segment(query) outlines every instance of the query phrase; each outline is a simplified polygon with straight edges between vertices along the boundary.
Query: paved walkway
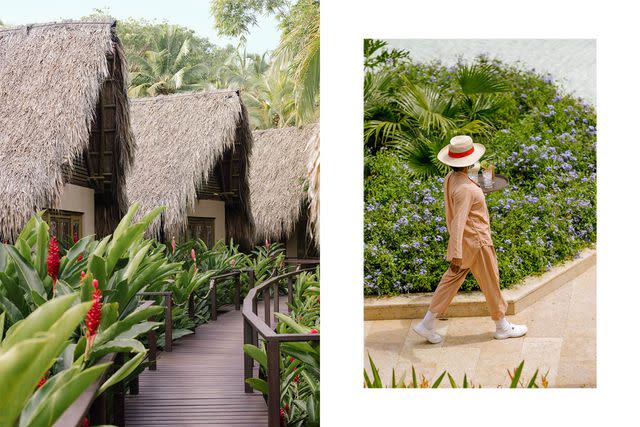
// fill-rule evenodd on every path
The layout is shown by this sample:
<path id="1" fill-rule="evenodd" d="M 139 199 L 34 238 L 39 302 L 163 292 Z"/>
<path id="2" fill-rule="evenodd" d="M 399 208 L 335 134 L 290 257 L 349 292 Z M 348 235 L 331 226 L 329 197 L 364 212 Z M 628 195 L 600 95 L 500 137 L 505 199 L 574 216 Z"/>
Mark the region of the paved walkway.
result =
<path id="1" fill-rule="evenodd" d="M 492 338 L 495 326 L 489 317 L 451 318 L 447 320 L 438 320 L 437 329 L 446 338 L 437 345 L 429 344 L 409 328 L 421 319 L 365 321 L 365 366 L 368 372 L 368 351 L 379 369 L 384 383 L 391 383 L 391 369 L 395 367 L 397 376 L 406 371 L 405 378 L 409 379 L 412 365 L 431 382 L 444 370 L 449 371 L 457 382 L 461 382 L 464 374 L 476 385 L 487 387 L 508 386 L 507 369 L 513 370 L 521 361 L 525 361 L 523 377 L 529 379 L 537 367 L 543 373 L 548 372 L 549 387 L 596 387 L 596 266 L 581 275 L 514 316 L 507 316 L 511 322 L 528 324 L 529 331 L 525 337 L 499 341 Z M 445 380 L 442 386 L 449 386 Z"/>
<path id="2" fill-rule="evenodd" d="M 245 394 L 244 390 L 243 367 L 243 328 L 241 311 L 232 311 L 218 314 L 218 320 L 199 326 L 195 333 L 174 341 L 172 353 L 162 352 L 158 353 L 157 371 L 145 370 L 140 376 L 139 395 L 126 395 L 126 426 L 236 426 L 258 427 L 267 425 L 267 410 L 265 401 L 260 393 Z"/>

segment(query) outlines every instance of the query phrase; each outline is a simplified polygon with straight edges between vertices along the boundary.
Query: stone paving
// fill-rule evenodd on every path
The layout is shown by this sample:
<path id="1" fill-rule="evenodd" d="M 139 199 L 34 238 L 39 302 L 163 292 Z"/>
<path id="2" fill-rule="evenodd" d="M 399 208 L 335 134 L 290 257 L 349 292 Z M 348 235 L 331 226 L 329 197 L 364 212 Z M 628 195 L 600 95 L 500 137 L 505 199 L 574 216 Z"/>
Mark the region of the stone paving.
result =
<path id="1" fill-rule="evenodd" d="M 461 382 L 464 374 L 476 385 L 487 387 L 509 386 L 507 369 L 513 370 L 521 361 L 525 361 L 523 378 L 529 379 L 537 367 L 542 374 L 548 372 L 549 387 L 596 387 L 596 267 L 594 266 L 516 315 L 507 317 L 511 322 L 527 324 L 529 331 L 524 337 L 499 341 L 492 338 L 495 327 L 490 317 L 468 317 L 441 319 L 437 320 L 437 329 L 444 337 L 444 341 L 436 345 L 428 343 L 410 328 L 421 319 L 408 319 L 373 321 L 365 321 L 365 367 L 369 373 L 368 352 L 380 370 L 384 384 L 391 383 L 391 370 L 395 367 L 397 377 L 404 375 L 408 379 L 413 365 L 418 375 L 423 374 L 431 383 L 444 370 L 449 371 L 457 382 Z M 441 386 L 448 386 L 448 382 L 444 381 Z"/>

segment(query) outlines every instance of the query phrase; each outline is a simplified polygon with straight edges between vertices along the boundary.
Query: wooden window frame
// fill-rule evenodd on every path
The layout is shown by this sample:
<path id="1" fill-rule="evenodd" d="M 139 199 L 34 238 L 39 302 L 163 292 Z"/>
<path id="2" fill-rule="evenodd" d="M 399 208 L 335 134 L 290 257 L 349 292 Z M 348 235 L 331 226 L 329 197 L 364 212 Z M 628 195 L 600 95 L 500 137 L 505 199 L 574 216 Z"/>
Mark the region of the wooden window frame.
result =
<path id="1" fill-rule="evenodd" d="M 187 221 L 187 226 L 186 239 L 192 239 L 199 238 L 203 240 L 207 245 L 209 247 L 213 246 L 216 242 L 215 232 L 216 230 L 216 217 L 188 216 Z M 211 233 L 211 241 L 209 242 L 202 238 L 202 236 L 196 236 L 191 233 L 192 226 L 199 225 L 197 224 L 204 226 L 211 225 L 212 230 Z"/>
<path id="2" fill-rule="evenodd" d="M 84 213 L 64 210 L 49 209 L 45 211 L 43 217 L 44 219 L 50 227 L 49 234 L 52 235 L 52 218 L 57 220 L 56 231 L 56 237 L 61 247 L 67 249 L 72 246 L 74 224 L 78 224 L 78 240 L 83 237 L 83 219 Z M 69 221 L 69 236 L 71 240 L 70 242 L 66 242 L 62 241 L 60 228 L 58 226 L 61 220 L 65 220 Z"/>

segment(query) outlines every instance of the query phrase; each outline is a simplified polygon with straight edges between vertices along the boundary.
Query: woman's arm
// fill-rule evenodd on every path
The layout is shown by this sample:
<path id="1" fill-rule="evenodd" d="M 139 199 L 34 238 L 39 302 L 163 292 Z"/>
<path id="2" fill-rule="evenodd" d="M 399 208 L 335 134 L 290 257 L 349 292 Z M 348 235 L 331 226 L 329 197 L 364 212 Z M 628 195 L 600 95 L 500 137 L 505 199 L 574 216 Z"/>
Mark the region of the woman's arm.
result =
<path id="1" fill-rule="evenodd" d="M 462 258 L 462 239 L 464 230 L 473 201 L 473 192 L 462 189 L 459 189 L 453 193 L 453 218 L 451 222 L 449 246 L 449 256 L 452 258 Z"/>

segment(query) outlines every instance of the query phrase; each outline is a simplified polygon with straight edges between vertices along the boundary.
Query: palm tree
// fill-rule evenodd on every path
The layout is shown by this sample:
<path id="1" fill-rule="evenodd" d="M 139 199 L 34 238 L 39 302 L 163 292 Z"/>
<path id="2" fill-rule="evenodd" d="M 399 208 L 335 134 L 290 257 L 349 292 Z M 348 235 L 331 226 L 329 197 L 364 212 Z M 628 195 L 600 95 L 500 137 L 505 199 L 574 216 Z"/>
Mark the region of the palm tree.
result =
<path id="1" fill-rule="evenodd" d="M 197 89 L 201 89 L 205 82 L 208 69 L 203 62 L 192 63 L 191 35 L 179 30 L 177 26 L 167 25 L 153 41 L 153 49 L 145 52 L 141 55 L 131 54 L 131 82 L 128 94 L 133 97 L 150 96 L 173 93 Z"/>
<path id="2" fill-rule="evenodd" d="M 280 43 L 274 54 L 276 67 L 287 67 L 294 84 L 294 94 L 297 113 L 295 121 L 299 124 L 316 120 L 319 101 L 320 59 L 320 36 L 319 27 L 320 23 L 319 0 L 301 0 L 292 6 L 289 15 L 282 23 L 283 33 Z"/>
<path id="3" fill-rule="evenodd" d="M 268 53 L 266 52 L 261 55 L 255 54 L 247 54 L 243 43 L 235 49 L 222 66 L 217 69 L 212 77 L 212 79 L 218 87 L 248 90 L 260 80 L 267 71 L 269 67 Z"/>
<path id="4" fill-rule="evenodd" d="M 288 75 L 287 70 L 281 69 L 271 66 L 265 75 L 264 74 L 250 90 L 244 92 L 243 98 L 246 102 L 251 118 L 252 125 L 258 128 L 268 128 L 292 126 L 296 124 L 297 112 L 293 94 L 294 92 L 294 86 Z"/>
<path id="5" fill-rule="evenodd" d="M 390 70 L 384 70 L 369 74 L 365 79 L 365 143 L 369 143 L 374 149 L 385 144 L 394 145 L 415 176 L 422 177 L 445 171 L 446 167 L 437 161 L 437 154 L 452 136 L 462 134 L 474 135 L 481 139 L 493 129 L 493 115 L 500 106 L 500 99 L 497 94 L 508 89 L 500 80 L 493 70 L 486 66 L 460 66 L 456 74 L 458 90 L 450 95 L 441 93 L 429 86 L 418 85 L 403 76 L 399 77 Z"/>

